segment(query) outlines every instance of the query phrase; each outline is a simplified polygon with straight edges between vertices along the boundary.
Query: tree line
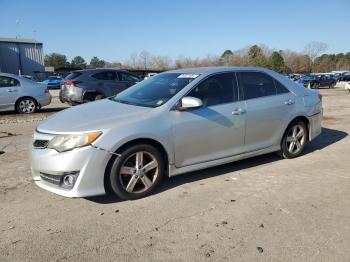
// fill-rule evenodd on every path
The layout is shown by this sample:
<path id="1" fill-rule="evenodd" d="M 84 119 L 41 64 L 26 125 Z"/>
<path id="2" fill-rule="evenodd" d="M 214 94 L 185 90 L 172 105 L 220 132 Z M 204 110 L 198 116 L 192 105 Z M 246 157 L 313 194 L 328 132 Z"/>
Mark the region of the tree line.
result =
<path id="1" fill-rule="evenodd" d="M 324 54 L 328 47 L 326 44 L 319 42 L 312 42 L 306 45 L 303 52 L 297 52 L 290 50 L 274 50 L 262 45 L 254 45 L 238 50 L 233 51 L 229 49 L 225 50 L 220 56 L 214 55 L 208 55 L 203 58 L 193 58 L 180 56 L 174 60 L 167 56 L 153 55 L 145 50 L 138 54 L 134 52 L 125 62 L 107 62 L 95 56 L 91 59 L 88 65 L 81 56 L 76 56 L 69 62 L 65 55 L 54 53 L 45 56 L 45 66 L 51 66 L 56 68 L 63 67 L 70 67 L 78 69 L 107 67 L 112 68 L 119 68 L 149 70 L 166 70 L 180 68 L 211 66 L 255 66 L 268 68 L 280 73 L 299 73 L 322 72 L 329 72 L 335 70 L 350 70 L 350 52 L 334 54 Z"/>

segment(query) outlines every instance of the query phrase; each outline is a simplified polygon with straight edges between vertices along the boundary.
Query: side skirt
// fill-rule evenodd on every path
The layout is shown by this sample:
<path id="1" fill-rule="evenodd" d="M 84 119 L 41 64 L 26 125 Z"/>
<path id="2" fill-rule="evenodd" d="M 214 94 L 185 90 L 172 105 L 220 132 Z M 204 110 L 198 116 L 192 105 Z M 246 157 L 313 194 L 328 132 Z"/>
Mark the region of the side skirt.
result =
<path id="1" fill-rule="evenodd" d="M 259 150 L 242 154 L 216 160 L 206 162 L 192 165 L 178 168 L 175 167 L 175 165 L 170 165 L 169 168 L 169 177 L 171 177 L 190 172 L 204 169 L 224 164 L 256 156 L 270 153 L 275 152 L 280 150 L 280 145 L 276 145 L 278 146 L 275 146 Z"/>

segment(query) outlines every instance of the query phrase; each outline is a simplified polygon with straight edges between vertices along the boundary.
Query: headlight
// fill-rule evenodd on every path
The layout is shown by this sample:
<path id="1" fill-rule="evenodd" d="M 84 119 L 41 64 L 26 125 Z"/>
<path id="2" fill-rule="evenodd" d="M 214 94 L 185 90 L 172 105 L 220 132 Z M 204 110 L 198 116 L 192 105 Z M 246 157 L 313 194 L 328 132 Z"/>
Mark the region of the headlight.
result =
<path id="1" fill-rule="evenodd" d="M 95 132 L 91 133 L 76 134 L 68 135 L 58 135 L 53 138 L 49 143 L 47 147 L 53 149 L 57 150 L 59 152 L 69 151 L 70 150 L 88 145 L 94 142 L 102 133 L 103 132 Z"/>

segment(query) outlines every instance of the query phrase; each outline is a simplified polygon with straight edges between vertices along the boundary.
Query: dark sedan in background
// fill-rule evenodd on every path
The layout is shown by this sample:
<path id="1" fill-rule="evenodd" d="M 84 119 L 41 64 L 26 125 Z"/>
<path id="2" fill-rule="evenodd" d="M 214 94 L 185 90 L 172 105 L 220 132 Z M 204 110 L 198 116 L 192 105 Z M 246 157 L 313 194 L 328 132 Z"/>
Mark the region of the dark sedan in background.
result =
<path id="1" fill-rule="evenodd" d="M 101 99 L 115 95 L 128 88 L 141 80 L 138 76 L 132 74 L 125 70 L 103 69 L 87 69 L 83 70 L 75 71 L 68 75 L 61 84 L 60 99 L 62 103 L 66 102 L 71 105 L 75 105 Z"/>
<path id="2" fill-rule="evenodd" d="M 306 76 L 302 76 L 299 80 L 299 83 L 304 85 L 305 87 L 316 88 L 325 87 L 332 88 L 335 86 L 336 82 L 336 80 L 332 77 L 325 75 L 304 75 Z"/>

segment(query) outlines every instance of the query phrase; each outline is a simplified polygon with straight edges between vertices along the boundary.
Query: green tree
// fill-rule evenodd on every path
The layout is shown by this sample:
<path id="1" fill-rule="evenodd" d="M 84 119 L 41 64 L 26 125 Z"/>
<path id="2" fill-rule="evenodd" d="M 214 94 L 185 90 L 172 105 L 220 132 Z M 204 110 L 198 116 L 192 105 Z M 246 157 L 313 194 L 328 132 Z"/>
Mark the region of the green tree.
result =
<path id="1" fill-rule="evenodd" d="M 268 63 L 270 69 L 275 71 L 279 73 L 280 73 L 284 72 L 286 67 L 285 64 L 284 60 L 280 53 L 275 51 L 276 52 L 273 52 L 269 58 Z"/>
<path id="2" fill-rule="evenodd" d="M 266 67 L 267 65 L 267 61 L 262 49 L 257 45 L 254 45 L 249 48 L 248 53 L 249 64 L 252 66 Z"/>
<path id="3" fill-rule="evenodd" d="M 69 65 L 69 64 L 65 55 L 57 53 L 52 53 L 48 55 L 45 55 L 44 62 L 45 66 L 57 68 L 61 67 L 65 67 Z"/>
<path id="4" fill-rule="evenodd" d="M 86 67 L 86 63 L 84 59 L 80 56 L 77 56 L 73 58 L 71 62 L 71 66 L 75 68 L 85 69 Z"/>
<path id="5" fill-rule="evenodd" d="M 105 62 L 105 67 L 108 68 L 121 68 L 123 67 L 122 63 L 118 62 Z"/>
<path id="6" fill-rule="evenodd" d="M 225 58 L 233 55 L 233 52 L 230 50 L 225 50 L 221 56 L 221 58 Z"/>
<path id="7" fill-rule="evenodd" d="M 100 60 L 98 57 L 94 56 L 90 61 L 90 66 L 94 68 L 101 68 L 105 66 L 106 62 L 104 60 Z"/>

